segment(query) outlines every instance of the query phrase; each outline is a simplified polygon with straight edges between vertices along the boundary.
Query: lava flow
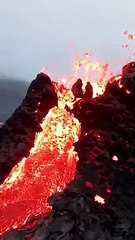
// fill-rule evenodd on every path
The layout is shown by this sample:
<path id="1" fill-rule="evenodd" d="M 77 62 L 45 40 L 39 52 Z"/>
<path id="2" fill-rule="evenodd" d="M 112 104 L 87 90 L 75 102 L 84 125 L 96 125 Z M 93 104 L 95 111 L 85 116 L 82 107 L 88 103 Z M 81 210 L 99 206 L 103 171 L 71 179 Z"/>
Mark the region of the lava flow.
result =
<path id="1" fill-rule="evenodd" d="M 64 103 L 64 97 L 63 100 L 63 104 L 59 101 L 60 107 L 56 107 L 50 110 L 50 111 L 44 120 L 41 125 L 43 131 L 37 135 L 35 142 L 34 148 L 31 149 L 31 153 L 27 159 L 23 159 L 18 165 L 13 168 L 9 176 L 0 187 L 1 200 L 0 203 L 0 233 L 7 231 L 8 229 L 15 228 L 22 226 L 26 221 L 29 216 L 42 214 L 48 212 L 50 208 L 47 203 L 47 199 L 51 194 L 62 190 L 69 181 L 74 178 L 76 163 L 76 156 L 73 150 L 73 144 L 78 138 L 80 127 L 79 122 L 62 107 Z M 58 94 L 62 97 L 66 93 L 67 100 L 73 99 L 71 93 L 63 88 L 63 92 Z"/>
<path id="2" fill-rule="evenodd" d="M 67 184 L 73 179 L 75 174 L 77 157 L 73 148 L 73 143 L 78 140 L 80 129 L 80 122 L 72 115 L 65 110 L 65 104 L 72 105 L 73 97 L 72 92 L 63 87 L 61 84 L 54 83 L 58 95 L 59 101 L 58 107 L 51 109 L 41 124 L 42 132 L 38 133 L 36 137 L 34 146 L 31 150 L 28 158 L 23 158 L 21 162 L 13 168 L 9 176 L 0 187 L 0 193 L 1 197 L 0 204 L 0 233 L 7 231 L 9 229 L 21 227 L 25 224 L 29 216 L 44 214 L 48 213 L 51 207 L 47 204 L 47 200 L 50 195 L 58 191 L 62 191 Z M 74 75 L 74 79 L 77 78 L 77 73 L 83 65 L 85 72 L 84 76 L 85 80 L 85 84 L 89 80 L 96 78 L 98 82 L 92 81 L 94 97 L 99 94 L 102 94 L 105 88 L 106 76 L 108 68 L 108 65 L 102 66 L 97 63 L 90 63 L 86 54 L 85 59 L 75 64 Z M 62 79 L 61 82 L 65 82 Z M 91 75 L 93 71 L 93 75 Z"/>

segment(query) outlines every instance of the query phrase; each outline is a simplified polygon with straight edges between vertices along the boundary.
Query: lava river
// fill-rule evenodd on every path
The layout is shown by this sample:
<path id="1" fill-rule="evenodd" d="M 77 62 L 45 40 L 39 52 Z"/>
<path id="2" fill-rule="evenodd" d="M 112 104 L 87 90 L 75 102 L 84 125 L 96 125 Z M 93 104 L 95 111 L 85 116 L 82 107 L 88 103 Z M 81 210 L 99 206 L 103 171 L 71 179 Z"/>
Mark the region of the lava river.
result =
<path id="1" fill-rule="evenodd" d="M 64 109 L 64 102 L 72 99 L 71 92 L 64 89 L 60 92 L 58 92 L 59 100 L 59 107 L 56 107 L 50 110 L 47 116 L 41 124 L 43 131 L 37 134 L 34 147 L 32 148 L 29 156 L 27 159 L 23 159 L 18 165 L 13 168 L 9 176 L 0 187 L 0 234 L 10 229 L 20 227 L 23 225 L 30 216 L 43 214 L 50 212 L 50 207 L 47 203 L 47 198 L 54 193 L 63 189 L 74 177 L 76 165 L 76 155 L 73 150 L 73 143 L 77 141 L 80 129 L 80 123 L 73 116 Z"/>

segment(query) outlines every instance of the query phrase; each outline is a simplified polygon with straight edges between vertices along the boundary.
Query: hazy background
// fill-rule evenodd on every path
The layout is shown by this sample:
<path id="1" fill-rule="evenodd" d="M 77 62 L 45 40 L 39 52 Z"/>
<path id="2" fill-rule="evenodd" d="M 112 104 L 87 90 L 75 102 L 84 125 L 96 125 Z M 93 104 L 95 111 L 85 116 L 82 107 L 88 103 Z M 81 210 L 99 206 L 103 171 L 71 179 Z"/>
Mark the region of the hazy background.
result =
<path id="1" fill-rule="evenodd" d="M 77 52 L 83 53 L 87 51 L 92 52 L 93 56 L 102 61 L 110 63 L 117 68 L 117 64 L 121 64 L 127 56 L 127 51 L 121 47 L 126 42 L 126 38 L 123 34 L 123 31 L 127 30 L 130 32 L 135 33 L 135 0 L 54 0 L 0 0 L 0 73 L 4 75 L 14 76 L 20 79 L 21 78 L 30 81 L 43 66 L 47 66 L 54 77 L 69 72 L 71 68 L 73 59 Z M 71 44 L 73 48 L 69 48 Z"/>
<path id="2" fill-rule="evenodd" d="M 72 64 L 77 54 L 88 52 L 92 53 L 93 57 L 104 63 L 108 62 L 111 66 L 112 70 L 118 70 L 131 54 L 121 46 L 129 42 L 131 52 L 133 52 L 135 46 L 134 41 L 127 41 L 127 37 L 122 34 L 126 30 L 135 34 L 135 0 L 60 0 L 0 0 L 0 77 L 1 81 L 0 86 L 0 119 L 6 119 L 21 100 L 25 93 L 26 86 L 44 66 L 48 66 L 51 76 L 54 78 L 64 75 L 72 70 Z M 21 84 L 16 87 L 16 80 L 21 82 L 21 80 L 26 80 L 27 83 L 24 83 L 24 89 Z M 13 100 L 18 94 L 19 100 Z M 5 113 L 4 117 L 1 113 Z"/>

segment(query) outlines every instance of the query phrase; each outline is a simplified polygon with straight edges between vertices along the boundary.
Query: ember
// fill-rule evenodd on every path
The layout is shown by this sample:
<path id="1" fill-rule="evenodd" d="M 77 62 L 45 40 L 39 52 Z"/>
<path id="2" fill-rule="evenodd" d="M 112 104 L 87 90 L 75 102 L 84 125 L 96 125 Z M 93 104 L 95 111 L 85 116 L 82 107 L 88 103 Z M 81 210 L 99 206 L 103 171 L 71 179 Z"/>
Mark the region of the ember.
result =
<path id="1" fill-rule="evenodd" d="M 87 186 L 85 187 L 92 188 L 93 188 L 93 184 L 89 181 L 86 181 L 85 185 Z"/>
<path id="2" fill-rule="evenodd" d="M 126 30 L 124 33 L 124 35 L 126 35 L 128 39 L 129 40 L 133 40 L 134 39 L 134 35 L 131 33 L 130 33 Z"/>
<path id="3" fill-rule="evenodd" d="M 105 199 L 97 195 L 96 195 L 94 199 L 96 199 L 94 200 L 102 205 L 103 204 L 105 204 Z"/>
<path id="4" fill-rule="evenodd" d="M 118 157 L 117 156 L 113 156 L 112 159 L 114 161 L 118 161 Z"/>

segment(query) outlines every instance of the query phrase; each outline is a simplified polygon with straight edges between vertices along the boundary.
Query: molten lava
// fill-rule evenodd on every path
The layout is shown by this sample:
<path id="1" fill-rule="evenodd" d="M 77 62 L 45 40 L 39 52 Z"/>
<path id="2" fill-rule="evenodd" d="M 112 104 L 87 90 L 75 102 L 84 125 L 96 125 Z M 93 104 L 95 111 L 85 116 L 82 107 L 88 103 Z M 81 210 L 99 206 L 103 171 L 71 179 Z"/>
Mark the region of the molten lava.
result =
<path id="1" fill-rule="evenodd" d="M 0 201 L 0 234 L 8 230 L 8 229 L 20 227 L 25 223 L 28 217 L 34 215 L 47 214 L 51 207 L 47 204 L 47 200 L 50 195 L 58 191 L 62 191 L 67 184 L 74 178 L 77 158 L 73 148 L 73 143 L 78 140 L 80 129 L 80 125 L 77 119 L 65 110 L 65 104 L 69 105 L 73 105 L 73 96 L 71 91 L 66 89 L 60 84 L 54 83 L 58 95 L 59 101 L 58 107 L 51 109 L 41 124 L 42 132 L 38 133 L 36 137 L 34 146 L 31 150 L 28 158 L 23 158 L 21 162 L 13 168 L 9 176 L 0 187 L 1 200 Z M 108 72 L 108 64 L 103 66 L 96 62 L 92 62 L 89 54 L 86 54 L 84 58 L 75 64 L 73 77 L 71 77 L 71 81 L 67 78 L 60 81 L 68 87 L 73 84 L 81 70 L 82 70 L 84 76 L 82 79 L 85 85 L 87 81 L 90 81 L 93 87 L 94 93 L 93 97 L 94 97 L 103 93 L 107 82 Z M 104 199 L 96 195 L 95 200 L 104 205 Z M 88 183 L 87 183 L 88 187 L 93 187 Z"/>
<path id="2" fill-rule="evenodd" d="M 109 78 L 110 78 L 111 74 L 109 70 L 109 64 L 105 64 L 103 65 L 99 63 L 96 61 L 94 61 L 89 53 L 86 53 L 80 60 L 76 61 L 73 67 L 73 71 L 72 76 L 58 80 L 67 87 L 70 88 L 77 79 L 77 78 L 81 78 L 83 81 L 83 88 L 85 88 L 86 83 L 89 82 L 90 82 L 93 88 L 93 97 L 95 97 L 99 95 L 102 95 L 104 91 Z"/>

